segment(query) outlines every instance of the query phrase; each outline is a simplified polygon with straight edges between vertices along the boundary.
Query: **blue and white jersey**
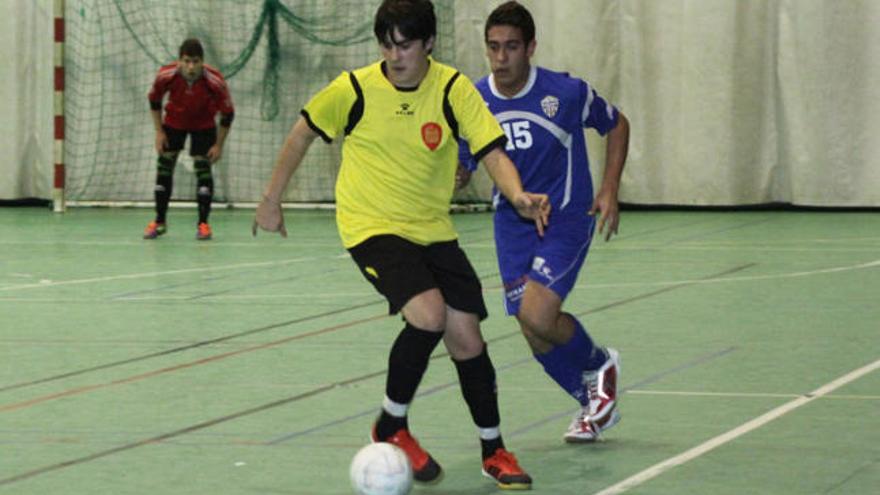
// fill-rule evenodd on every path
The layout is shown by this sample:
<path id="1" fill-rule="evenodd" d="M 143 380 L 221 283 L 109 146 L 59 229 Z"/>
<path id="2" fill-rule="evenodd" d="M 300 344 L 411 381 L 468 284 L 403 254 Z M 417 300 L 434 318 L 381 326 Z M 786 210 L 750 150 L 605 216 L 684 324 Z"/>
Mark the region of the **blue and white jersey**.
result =
<path id="1" fill-rule="evenodd" d="M 492 113 L 496 116 L 508 138 L 506 152 L 517 166 L 525 191 L 548 194 L 553 210 L 552 216 L 573 214 L 583 216 L 592 205 L 593 189 L 583 128 L 595 128 L 603 137 L 618 124 L 618 110 L 603 99 L 586 81 L 561 73 L 533 66 L 527 83 L 520 93 L 512 97 L 506 97 L 497 90 L 492 75 L 483 78 L 475 84 Z M 517 215 L 512 205 L 495 189 L 494 200 L 498 216 Z M 477 166 L 465 146 L 460 148 L 460 161 L 473 172 Z"/>

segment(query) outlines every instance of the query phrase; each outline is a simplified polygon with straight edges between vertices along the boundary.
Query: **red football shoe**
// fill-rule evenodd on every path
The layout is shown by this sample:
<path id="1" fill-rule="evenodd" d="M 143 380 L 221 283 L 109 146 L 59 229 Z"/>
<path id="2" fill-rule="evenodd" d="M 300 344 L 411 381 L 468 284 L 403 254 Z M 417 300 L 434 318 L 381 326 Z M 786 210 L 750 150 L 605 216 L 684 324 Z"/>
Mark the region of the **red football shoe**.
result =
<path id="1" fill-rule="evenodd" d="M 483 465 L 482 474 L 495 480 L 499 488 L 507 490 L 527 490 L 531 489 L 532 481 L 531 477 L 519 466 L 516 458 L 513 454 L 502 448 L 498 448 L 492 456 L 483 461 Z"/>
<path id="2" fill-rule="evenodd" d="M 370 436 L 373 442 L 386 442 L 397 446 L 403 450 L 409 459 L 412 466 L 415 480 L 421 483 L 437 483 L 443 478 L 443 472 L 441 466 L 421 447 L 415 438 L 413 438 L 407 429 L 402 428 L 391 436 L 385 439 L 379 440 L 376 435 L 375 424 Z"/>

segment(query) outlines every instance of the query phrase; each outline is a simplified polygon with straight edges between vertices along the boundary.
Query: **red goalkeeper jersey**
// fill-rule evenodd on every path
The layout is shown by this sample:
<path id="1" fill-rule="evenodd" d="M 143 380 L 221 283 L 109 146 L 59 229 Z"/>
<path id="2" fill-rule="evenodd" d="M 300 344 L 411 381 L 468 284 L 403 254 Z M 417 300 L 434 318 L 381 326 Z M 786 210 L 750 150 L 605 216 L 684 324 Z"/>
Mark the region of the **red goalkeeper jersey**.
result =
<path id="1" fill-rule="evenodd" d="M 224 78 L 216 68 L 205 64 L 202 76 L 190 85 L 178 71 L 178 61 L 161 67 L 148 95 L 151 106 L 154 110 L 160 109 L 165 93 L 169 94 L 163 121 L 165 125 L 176 129 L 190 131 L 209 129 L 216 126 L 215 117 L 217 112 L 222 113 L 224 126 L 230 124 L 234 115 L 234 106 Z"/>

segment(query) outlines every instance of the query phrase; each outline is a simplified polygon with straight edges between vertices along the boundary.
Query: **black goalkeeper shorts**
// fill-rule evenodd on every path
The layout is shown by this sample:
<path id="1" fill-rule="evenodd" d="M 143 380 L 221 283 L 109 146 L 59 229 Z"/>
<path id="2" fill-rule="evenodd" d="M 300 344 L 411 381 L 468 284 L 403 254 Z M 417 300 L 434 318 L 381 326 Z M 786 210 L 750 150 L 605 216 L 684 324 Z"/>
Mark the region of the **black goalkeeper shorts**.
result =
<path id="1" fill-rule="evenodd" d="M 216 127 L 208 129 L 191 131 L 176 129 L 163 125 L 163 129 L 167 137 L 167 144 L 164 151 L 178 152 L 183 149 L 187 134 L 190 134 L 190 156 L 206 156 L 211 147 L 216 143 L 217 135 L 217 131 Z"/>

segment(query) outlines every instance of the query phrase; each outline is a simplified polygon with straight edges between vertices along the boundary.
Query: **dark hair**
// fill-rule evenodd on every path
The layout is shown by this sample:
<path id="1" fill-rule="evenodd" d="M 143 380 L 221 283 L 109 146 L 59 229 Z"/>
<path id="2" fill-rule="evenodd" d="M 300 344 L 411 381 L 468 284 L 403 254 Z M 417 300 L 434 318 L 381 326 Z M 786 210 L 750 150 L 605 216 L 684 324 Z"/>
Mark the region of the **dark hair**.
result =
<path id="1" fill-rule="evenodd" d="M 376 12 L 374 26 L 374 33 L 379 43 L 385 43 L 387 39 L 394 43 L 393 35 L 395 27 L 406 40 L 414 40 L 419 39 L 426 43 L 431 37 L 436 36 L 436 18 L 433 5 L 430 0 L 384 0 Z"/>
<path id="2" fill-rule="evenodd" d="M 491 27 L 501 25 L 505 25 L 519 28 L 523 37 L 523 41 L 527 44 L 534 40 L 535 36 L 535 26 L 533 18 L 528 10 L 523 6 L 514 0 L 511 0 L 499 6 L 493 10 L 487 19 L 485 26 L 484 35 L 485 40 L 488 41 L 488 33 Z"/>
<path id="3" fill-rule="evenodd" d="M 179 49 L 179 58 L 182 58 L 184 55 L 192 57 L 204 58 L 204 51 L 201 43 L 198 39 L 194 38 L 190 38 L 185 40 L 181 45 Z"/>

